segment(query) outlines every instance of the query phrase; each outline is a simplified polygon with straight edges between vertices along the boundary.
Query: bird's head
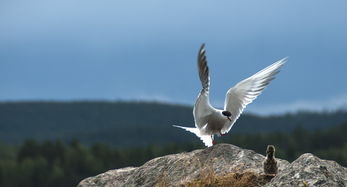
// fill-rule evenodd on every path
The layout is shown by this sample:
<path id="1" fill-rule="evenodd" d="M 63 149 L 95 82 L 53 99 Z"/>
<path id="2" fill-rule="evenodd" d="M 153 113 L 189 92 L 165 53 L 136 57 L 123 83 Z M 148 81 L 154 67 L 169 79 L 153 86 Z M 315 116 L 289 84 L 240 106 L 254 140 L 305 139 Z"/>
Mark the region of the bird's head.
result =
<path id="1" fill-rule="evenodd" d="M 228 120 L 231 121 L 232 121 L 231 118 L 231 114 L 232 116 L 231 112 L 227 111 L 222 111 L 222 114 L 227 117 Z"/>
<path id="2" fill-rule="evenodd" d="M 275 151 L 275 147 L 272 145 L 268 145 L 267 148 L 266 153 L 269 157 L 273 157 Z"/>

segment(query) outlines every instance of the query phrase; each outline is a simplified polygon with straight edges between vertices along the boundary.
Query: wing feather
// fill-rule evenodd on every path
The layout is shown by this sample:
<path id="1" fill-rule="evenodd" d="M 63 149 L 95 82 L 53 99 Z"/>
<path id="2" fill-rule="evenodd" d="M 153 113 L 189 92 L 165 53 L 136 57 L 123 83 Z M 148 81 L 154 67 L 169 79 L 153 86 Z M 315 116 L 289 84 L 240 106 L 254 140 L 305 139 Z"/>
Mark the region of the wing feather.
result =
<path id="1" fill-rule="evenodd" d="M 207 122 L 208 115 L 210 115 L 213 110 L 213 108 L 210 104 L 209 99 L 209 89 L 210 83 L 209 70 L 205 53 L 206 53 L 204 44 L 202 44 L 199 51 L 198 55 L 197 66 L 198 64 L 199 77 L 202 85 L 202 89 L 199 94 L 196 101 L 193 111 L 194 118 L 195 122 L 195 126 L 199 129 L 203 128 Z"/>
<path id="2" fill-rule="evenodd" d="M 206 53 L 205 46 L 206 45 L 202 44 L 199 51 L 198 56 L 198 61 L 197 65 L 198 65 L 199 76 L 202 86 L 204 92 L 208 92 L 209 90 L 210 83 L 209 70 L 207 63 L 207 61 L 205 53 Z"/>
<path id="3" fill-rule="evenodd" d="M 231 112 L 232 116 L 232 120 L 230 124 L 226 126 L 221 130 L 223 134 L 228 132 L 239 117 L 243 111 L 246 106 L 259 96 L 268 84 L 274 79 L 276 74 L 279 73 L 280 69 L 284 64 L 287 60 L 287 58 L 284 58 L 258 72 L 252 76 L 238 83 L 227 91 L 224 107 L 224 110 Z"/>

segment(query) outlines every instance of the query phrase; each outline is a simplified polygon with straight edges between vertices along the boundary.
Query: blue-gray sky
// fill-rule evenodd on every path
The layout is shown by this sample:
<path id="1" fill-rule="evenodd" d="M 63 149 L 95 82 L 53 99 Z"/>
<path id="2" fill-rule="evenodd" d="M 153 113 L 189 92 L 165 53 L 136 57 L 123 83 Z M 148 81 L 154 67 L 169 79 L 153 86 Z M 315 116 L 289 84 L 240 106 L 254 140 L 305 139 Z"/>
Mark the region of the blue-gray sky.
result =
<path id="1" fill-rule="evenodd" d="M 61 1 L 39 0 L 6 0 L 0 2 L 0 101 L 34 100 L 155 100 L 193 105 L 200 88 L 196 66 L 197 51 L 202 43 L 206 43 L 207 56 L 211 74 L 211 103 L 222 107 L 226 90 L 240 81 L 283 57 L 289 56 L 289 61 L 278 76 L 257 100 L 248 107 L 245 111 L 265 114 L 305 109 L 320 110 L 347 107 L 347 87 L 345 73 L 347 69 L 347 62 L 345 56 L 347 52 L 347 1 L 343 0 L 326 1 L 314 0 L 287 0 L 241 1 L 223 0 L 215 1 L 181 0 L 169 1 L 157 0 L 119 1 L 111 0 L 93 1 L 89 0 Z"/>

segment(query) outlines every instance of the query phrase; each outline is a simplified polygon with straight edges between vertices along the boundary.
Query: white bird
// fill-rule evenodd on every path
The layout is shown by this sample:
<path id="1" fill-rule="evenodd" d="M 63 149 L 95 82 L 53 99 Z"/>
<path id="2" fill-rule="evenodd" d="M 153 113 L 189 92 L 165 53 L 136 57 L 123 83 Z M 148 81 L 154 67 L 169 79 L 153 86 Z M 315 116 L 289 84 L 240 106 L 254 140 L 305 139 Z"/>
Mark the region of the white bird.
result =
<path id="1" fill-rule="evenodd" d="M 280 60 L 267 67 L 248 78 L 241 81 L 227 91 L 223 110 L 217 109 L 211 106 L 209 100 L 209 89 L 210 83 L 209 70 L 206 59 L 204 43 L 202 45 L 198 54 L 198 67 L 200 80 L 202 84 L 202 89 L 197 98 L 193 111 L 195 124 L 195 128 L 173 125 L 176 127 L 184 129 L 195 134 L 202 140 L 205 145 L 209 147 L 215 144 L 214 139 L 214 135 L 218 135 L 220 136 L 228 133 L 247 105 L 257 98 L 270 82 L 274 79 L 276 75 L 287 60 L 287 57 Z"/>

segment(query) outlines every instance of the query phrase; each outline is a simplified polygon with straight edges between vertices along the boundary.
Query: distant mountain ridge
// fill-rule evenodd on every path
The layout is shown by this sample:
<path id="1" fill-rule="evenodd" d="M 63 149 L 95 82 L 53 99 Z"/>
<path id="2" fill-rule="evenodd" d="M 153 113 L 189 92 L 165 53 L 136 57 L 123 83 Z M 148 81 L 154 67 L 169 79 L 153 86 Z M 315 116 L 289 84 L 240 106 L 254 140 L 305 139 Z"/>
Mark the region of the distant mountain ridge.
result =
<path id="1" fill-rule="evenodd" d="M 151 102 L 114 102 L 92 101 L 79 101 L 77 102 L 4 102 L 0 103 L 0 142 L 11 143 L 19 143 L 26 139 L 30 138 L 38 140 L 59 139 L 66 141 L 76 139 L 86 144 L 100 142 L 107 143 L 117 146 L 140 146 L 159 142 L 163 143 L 191 141 L 192 137 L 180 129 L 173 128 L 172 125 L 194 126 L 192 111 L 192 107 L 188 106 Z M 308 129 L 320 129 L 338 125 L 347 122 L 347 111 L 342 110 L 333 112 L 301 112 L 289 114 L 270 116 L 259 116 L 252 114 L 243 114 L 238 120 L 231 131 L 231 133 L 257 133 L 279 131 L 284 132 L 288 132 L 299 126 Z"/>

